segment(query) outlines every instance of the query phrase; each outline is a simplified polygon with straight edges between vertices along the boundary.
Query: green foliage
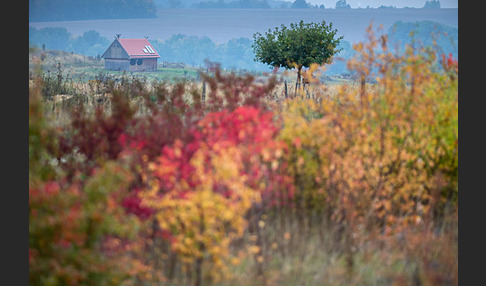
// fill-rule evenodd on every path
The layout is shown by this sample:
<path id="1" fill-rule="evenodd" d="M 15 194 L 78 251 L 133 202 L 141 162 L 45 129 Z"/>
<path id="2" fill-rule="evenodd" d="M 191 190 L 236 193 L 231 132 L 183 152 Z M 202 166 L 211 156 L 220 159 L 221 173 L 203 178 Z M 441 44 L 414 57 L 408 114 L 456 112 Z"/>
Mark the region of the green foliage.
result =
<path id="1" fill-rule="evenodd" d="M 132 239 L 137 236 L 139 225 L 137 218 L 126 214 L 120 203 L 127 191 L 130 182 L 133 178 L 126 168 L 114 162 L 110 162 L 95 170 L 84 186 L 77 182 L 68 182 L 61 176 L 55 180 L 44 180 L 40 177 L 31 177 L 29 184 L 29 281 L 31 285 L 118 285 L 124 281 L 131 280 L 132 276 L 145 271 L 142 263 L 132 256 L 133 252 L 128 250 L 127 246 L 134 246 L 136 242 Z"/>
<path id="2" fill-rule="evenodd" d="M 332 28 L 332 22 L 328 26 L 324 20 L 322 23 L 305 23 L 301 21 L 298 23 L 291 23 L 289 28 L 282 24 L 280 30 L 277 26 L 273 31 L 271 29 L 263 35 L 260 33 L 254 33 L 254 42 L 253 47 L 255 54 L 255 60 L 276 67 L 283 67 L 288 69 L 297 68 L 298 72 L 297 78 L 297 82 L 300 82 L 301 71 L 303 67 L 310 67 L 311 64 L 318 64 L 322 65 L 331 63 L 333 55 L 339 51 L 337 47 L 343 37 L 336 37 L 337 30 Z"/>
<path id="3" fill-rule="evenodd" d="M 57 135 L 55 129 L 49 125 L 49 121 L 45 118 L 44 111 L 44 107 L 42 93 L 42 81 L 38 77 L 34 87 L 29 87 L 29 180 L 32 180 L 37 177 L 42 180 L 46 180 L 55 177 L 54 167 L 49 164 L 49 162 L 56 153 Z"/>

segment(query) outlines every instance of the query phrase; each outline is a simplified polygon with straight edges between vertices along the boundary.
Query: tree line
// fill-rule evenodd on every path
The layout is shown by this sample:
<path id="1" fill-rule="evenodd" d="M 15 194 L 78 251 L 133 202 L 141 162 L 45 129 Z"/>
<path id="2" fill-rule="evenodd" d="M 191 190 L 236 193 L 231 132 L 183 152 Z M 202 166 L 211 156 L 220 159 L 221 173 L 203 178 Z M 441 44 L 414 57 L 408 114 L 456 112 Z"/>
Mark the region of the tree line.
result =
<path id="1" fill-rule="evenodd" d="M 75 20 L 103 19 L 126 18 L 147 18 L 156 17 L 156 7 L 153 0 L 133 0 L 129 1 L 121 0 L 72 0 L 68 1 L 60 0 L 29 0 L 29 21 L 52 21 Z"/>
<path id="2" fill-rule="evenodd" d="M 312 4 L 304 0 L 283 1 L 279 0 L 201 0 L 184 0 L 155 0 L 156 6 L 163 9 L 195 8 L 200 9 L 330 9 L 352 9 L 351 5 L 346 2 L 346 0 L 337 0 L 334 6 L 325 7 L 325 4 Z M 440 8 L 440 1 L 436 0 L 429 1 L 425 1 L 423 8 Z M 397 7 L 390 5 L 382 5 L 376 8 L 379 9 L 396 9 Z M 374 9 L 367 5 L 366 9 Z"/>
<path id="3" fill-rule="evenodd" d="M 252 47 L 254 40 L 247 38 L 236 38 L 220 44 L 216 44 L 209 38 L 205 36 L 191 36 L 180 34 L 175 34 L 166 39 L 149 40 L 160 55 L 159 62 L 182 62 L 194 66 L 205 66 L 205 59 L 215 62 L 219 62 L 226 69 L 244 69 L 254 71 L 269 71 L 269 66 L 255 61 L 255 53 Z M 446 54 L 450 53 L 457 58 L 458 29 L 431 21 L 411 22 L 402 22 L 398 21 L 387 30 L 391 46 L 403 50 L 406 44 L 410 44 L 426 46 L 430 46 L 435 41 L 442 53 Z M 81 36 L 74 37 L 66 28 L 50 27 L 39 29 L 29 26 L 29 45 L 52 50 L 61 50 L 95 57 L 103 54 L 111 42 L 108 38 L 101 36 L 98 32 L 93 30 L 84 32 Z M 334 55 L 333 63 L 326 67 L 326 74 L 331 75 L 342 74 L 347 72 L 345 61 L 353 56 L 352 44 L 345 40 L 341 40 L 337 48 L 341 51 Z M 410 31 L 414 31 L 414 37 L 410 37 Z"/>

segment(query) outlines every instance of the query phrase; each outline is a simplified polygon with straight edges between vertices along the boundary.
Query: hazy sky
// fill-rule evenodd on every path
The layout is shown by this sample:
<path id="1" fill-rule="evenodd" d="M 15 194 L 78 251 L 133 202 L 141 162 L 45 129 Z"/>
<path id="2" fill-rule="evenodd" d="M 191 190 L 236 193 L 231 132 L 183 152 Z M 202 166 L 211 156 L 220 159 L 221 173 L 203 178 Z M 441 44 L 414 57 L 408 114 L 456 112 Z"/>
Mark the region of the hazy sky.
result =
<path id="1" fill-rule="evenodd" d="M 424 6 L 426 0 L 345 0 L 352 8 L 359 8 L 357 7 L 366 8 L 367 6 L 374 7 L 378 7 L 382 5 L 387 6 L 394 6 L 398 8 L 409 7 L 415 7 L 420 8 Z M 308 0 L 306 1 L 312 4 L 324 4 L 326 8 L 334 8 L 337 0 Z M 442 8 L 458 8 L 458 0 L 439 0 Z M 294 2 L 289 0 L 285 1 Z"/>

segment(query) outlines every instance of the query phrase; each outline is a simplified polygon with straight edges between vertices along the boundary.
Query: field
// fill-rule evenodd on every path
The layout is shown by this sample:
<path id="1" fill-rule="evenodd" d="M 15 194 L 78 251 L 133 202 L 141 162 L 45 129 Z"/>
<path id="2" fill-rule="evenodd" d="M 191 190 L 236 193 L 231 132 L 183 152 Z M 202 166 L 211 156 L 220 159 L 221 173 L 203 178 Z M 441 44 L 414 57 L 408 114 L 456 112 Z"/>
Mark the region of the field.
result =
<path id="1" fill-rule="evenodd" d="M 160 67 L 157 73 L 116 73 L 104 71 L 101 60 L 65 52 L 32 50 L 29 56 L 29 280 L 31 285 L 401 285 L 458 285 L 458 61 L 454 57 L 411 47 L 398 56 L 386 50 L 386 38 L 369 30 L 369 40 L 354 46 L 357 56 L 347 61 L 351 76 L 330 78 L 320 75 L 317 64 L 305 71 L 310 84 L 295 90 L 295 71 L 251 74 L 221 70 L 216 64 L 202 70 L 189 67 Z"/>
<path id="2" fill-rule="evenodd" d="M 320 22 L 324 19 L 327 23 L 332 22 L 346 41 L 352 43 L 365 40 L 365 34 L 362 27 L 366 27 L 372 22 L 376 27 L 382 25 L 387 30 L 395 21 L 411 22 L 427 20 L 445 24 L 452 27 L 458 28 L 458 9 L 353 9 L 344 11 L 333 9 L 316 10 L 312 9 L 258 10 L 251 9 L 247 10 L 241 9 L 181 9 L 171 10 L 159 9 L 157 18 L 147 19 L 134 19 L 74 21 L 40 22 L 30 22 L 29 25 L 37 29 L 47 27 L 64 27 L 76 37 L 84 32 L 91 30 L 98 31 L 102 36 L 112 39 L 115 34 L 121 33 L 123 38 L 141 38 L 148 35 L 150 40 L 164 40 L 175 34 L 182 34 L 192 36 L 206 36 L 218 44 L 226 42 L 231 39 L 243 37 L 252 39 L 254 32 L 265 32 L 270 29 L 302 20 L 310 22 Z"/>
<path id="3" fill-rule="evenodd" d="M 64 81 L 81 82 L 86 82 L 93 79 L 97 76 L 108 76 L 119 77 L 123 75 L 123 72 L 111 71 L 104 70 L 104 60 L 100 58 L 70 53 L 64 51 L 50 50 L 42 51 L 39 49 L 34 49 L 29 55 L 29 72 L 32 78 L 36 66 L 40 66 L 46 76 L 62 76 Z M 146 78 L 148 81 L 155 80 L 161 81 L 165 80 L 169 81 L 184 78 L 194 80 L 198 79 L 197 78 L 199 68 L 187 66 L 183 63 L 158 63 L 157 72 L 151 73 L 131 73 L 127 74 Z"/>

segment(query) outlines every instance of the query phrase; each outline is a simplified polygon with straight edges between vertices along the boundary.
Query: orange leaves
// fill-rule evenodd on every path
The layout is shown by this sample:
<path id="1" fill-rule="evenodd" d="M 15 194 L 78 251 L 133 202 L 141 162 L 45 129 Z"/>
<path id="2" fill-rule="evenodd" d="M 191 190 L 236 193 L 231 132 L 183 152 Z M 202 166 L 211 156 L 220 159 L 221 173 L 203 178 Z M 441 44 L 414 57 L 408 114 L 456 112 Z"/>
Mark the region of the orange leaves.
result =
<path id="1" fill-rule="evenodd" d="M 226 272 L 226 266 L 231 259 L 228 248 L 231 240 L 242 236 L 247 224 L 245 216 L 251 206 L 264 200 L 274 200 L 279 196 L 272 196 L 267 193 L 277 191 L 278 186 L 289 183 L 279 173 L 285 152 L 284 144 L 275 140 L 278 130 L 273 121 L 273 114 L 251 107 L 239 107 L 232 111 L 211 112 L 197 123 L 198 128 L 192 131 L 193 141 L 184 144 L 178 139 L 170 146 L 165 146 L 161 156 L 149 165 L 149 173 L 144 176 L 149 187 L 140 193 L 142 204 L 153 208 L 161 229 L 171 232 L 171 249 L 180 255 L 184 263 L 194 263 L 199 259 L 207 257 L 207 263 L 211 264 L 211 276 L 218 277 Z"/>
<path id="2" fill-rule="evenodd" d="M 287 102 L 283 110 L 283 128 L 279 134 L 289 147 L 290 169 L 296 180 L 297 194 L 307 206 L 330 208 L 339 217 L 356 224 L 365 223 L 371 216 L 380 220 L 386 220 L 390 227 L 396 227 L 400 224 L 421 223 L 432 208 L 431 192 L 438 187 L 435 178 L 446 170 L 456 170 L 457 156 L 454 143 L 457 138 L 457 84 L 453 78 L 446 78 L 436 70 L 435 55 L 427 51 L 407 50 L 404 55 L 393 55 L 386 46 L 386 37 L 380 37 L 382 51 L 376 52 L 377 40 L 373 34 L 368 36 L 371 42 L 356 44 L 357 58 L 348 62 L 348 67 L 359 75 L 360 86 L 341 86 L 336 96 L 323 96 L 318 104 L 312 100 L 294 99 Z M 456 186 L 457 177 L 451 171 L 449 179 L 452 186 Z M 366 82 L 374 74 L 379 79 L 373 85 Z M 449 158 L 447 167 L 442 158 Z M 451 143 L 444 148 L 444 141 Z M 449 62 L 444 56 L 443 62 Z"/>
<path id="3" fill-rule="evenodd" d="M 281 243 L 291 246 L 294 242 L 306 241 L 305 234 L 286 228 L 285 221 L 299 220 L 303 229 L 327 220 L 344 232 L 344 240 L 351 252 L 359 246 L 352 243 L 361 233 L 391 235 L 427 226 L 434 214 L 442 215 L 450 206 L 457 207 L 458 105 L 456 62 L 453 58 L 442 57 L 443 71 L 437 63 L 437 57 L 429 52 L 408 50 L 402 55 L 389 53 L 386 37 L 373 38 L 374 43 L 362 43 L 355 46 L 359 56 L 348 64 L 358 76 L 358 84 L 338 84 L 331 95 L 326 87 L 317 85 L 313 87 L 320 94 L 317 100 L 298 98 L 277 103 L 272 113 L 265 100 L 274 83 L 254 86 L 252 78 L 225 77 L 218 71 L 214 76 L 220 79 L 205 78 L 212 88 L 204 104 L 197 101 L 198 93 L 193 94 L 194 106 L 185 101 L 183 84 L 176 85 L 172 94 L 164 94 L 160 87 L 155 88 L 148 115 L 132 114 L 129 100 L 119 100 L 115 116 L 104 116 L 106 140 L 99 137 L 97 120 L 88 119 L 81 111 L 67 133 L 78 135 L 61 138 L 60 151 L 47 146 L 56 143 L 43 135 L 43 124 L 32 120 L 29 141 L 30 171 L 29 182 L 29 272 L 32 284 L 41 284 L 41 280 L 61 284 L 122 284 L 128 280 L 157 283 L 165 281 L 164 275 L 185 275 L 186 270 L 201 277 L 201 266 L 212 281 L 228 277 L 230 267 L 245 260 L 245 253 L 254 255 L 256 265 L 262 273 L 270 260 L 269 252 L 281 249 Z M 245 239 L 248 230 L 250 243 L 232 244 L 238 239 Z M 278 245 L 268 233 L 275 230 L 279 238 Z M 312 66 L 307 75 L 311 76 L 318 67 Z M 172 284 L 188 280 L 174 278 Z"/>

